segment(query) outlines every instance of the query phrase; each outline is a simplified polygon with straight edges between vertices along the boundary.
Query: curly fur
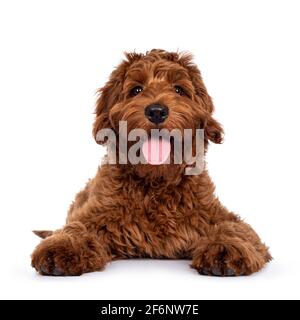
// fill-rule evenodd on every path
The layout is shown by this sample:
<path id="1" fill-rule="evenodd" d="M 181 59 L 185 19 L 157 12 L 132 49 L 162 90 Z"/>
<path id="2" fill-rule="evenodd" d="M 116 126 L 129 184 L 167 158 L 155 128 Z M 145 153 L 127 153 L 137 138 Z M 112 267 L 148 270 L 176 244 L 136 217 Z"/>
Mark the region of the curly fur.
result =
<path id="1" fill-rule="evenodd" d="M 190 176 L 184 175 L 185 164 L 176 164 L 153 166 L 146 164 L 130 165 L 114 165 L 104 164 L 98 170 L 96 175 L 76 197 L 70 208 L 65 226 L 61 229 L 54 231 L 35 231 L 43 240 L 32 253 L 32 266 L 42 275 L 75 275 L 103 269 L 108 262 L 114 259 L 137 257 L 164 258 L 186 258 L 192 260 L 192 267 L 202 274 L 221 276 L 248 275 L 260 270 L 271 258 L 267 248 L 261 241 L 253 229 L 221 204 L 214 194 L 214 186 L 206 170 L 198 176 Z M 169 117 L 162 127 L 169 129 L 192 129 L 203 128 L 205 133 L 205 151 L 209 141 L 221 144 L 223 135 L 222 127 L 213 117 L 214 106 L 204 84 L 198 68 L 194 65 L 190 54 L 172 53 L 155 49 L 144 54 L 128 53 L 125 60 L 114 70 L 105 86 L 100 89 L 95 111 L 96 115 L 93 131 L 94 137 L 101 128 L 110 128 L 117 132 L 119 120 L 128 120 L 128 130 L 142 128 L 149 132 L 155 126 L 144 117 L 144 107 L 152 103 L 161 103 L 169 107 Z M 129 96 L 130 88 L 141 83 L 145 88 L 143 93 L 133 98 Z M 186 96 L 180 96 L 173 91 L 174 84 L 184 86 Z"/>

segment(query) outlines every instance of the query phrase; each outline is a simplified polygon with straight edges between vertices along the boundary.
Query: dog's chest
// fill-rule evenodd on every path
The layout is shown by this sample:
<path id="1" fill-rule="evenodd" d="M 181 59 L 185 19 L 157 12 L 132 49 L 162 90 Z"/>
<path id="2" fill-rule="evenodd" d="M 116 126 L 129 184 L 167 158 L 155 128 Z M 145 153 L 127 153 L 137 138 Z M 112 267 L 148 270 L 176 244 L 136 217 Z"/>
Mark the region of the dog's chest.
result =
<path id="1" fill-rule="evenodd" d="M 191 243 L 191 239 L 192 229 L 190 221 L 190 217 L 194 209 L 193 206 L 192 193 L 185 194 L 177 190 L 165 190 L 162 193 L 157 190 L 149 190 L 145 193 L 141 191 L 136 190 L 134 195 L 129 193 L 127 200 L 129 210 L 127 222 L 120 226 L 122 237 L 124 244 L 123 248 L 125 255 L 134 256 L 169 257 L 179 257 L 184 255 Z"/>
<path id="2" fill-rule="evenodd" d="M 131 215 L 135 218 L 145 219 L 150 222 L 156 222 L 161 223 L 161 219 L 171 221 L 181 220 L 189 215 L 189 212 L 193 211 L 197 203 L 196 198 L 192 191 L 188 191 L 182 192 L 182 189 L 166 188 L 167 189 L 158 190 L 154 189 L 138 190 L 126 194 L 126 198 L 127 206 L 132 208 Z"/>

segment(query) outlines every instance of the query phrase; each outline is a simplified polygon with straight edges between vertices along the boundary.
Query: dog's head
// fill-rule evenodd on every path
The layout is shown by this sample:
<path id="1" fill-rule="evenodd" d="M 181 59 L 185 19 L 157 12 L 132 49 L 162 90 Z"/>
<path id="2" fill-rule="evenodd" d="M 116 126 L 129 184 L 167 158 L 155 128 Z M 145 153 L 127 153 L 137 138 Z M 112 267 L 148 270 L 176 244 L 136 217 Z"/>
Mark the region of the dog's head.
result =
<path id="1" fill-rule="evenodd" d="M 148 133 L 152 129 L 180 129 L 178 130 L 191 129 L 195 131 L 198 127 L 204 130 L 205 145 L 210 141 L 221 144 L 223 133 L 222 127 L 212 116 L 214 106 L 204 84 L 199 70 L 196 65 L 192 63 L 192 55 L 183 52 L 183 54 L 154 49 L 145 54 L 126 53 L 126 59 L 114 70 L 105 86 L 99 90 L 99 96 L 96 106 L 96 117 L 93 130 L 95 137 L 99 129 L 110 128 L 118 132 L 119 121 L 127 121 L 128 131 L 138 128 L 145 129 Z"/>

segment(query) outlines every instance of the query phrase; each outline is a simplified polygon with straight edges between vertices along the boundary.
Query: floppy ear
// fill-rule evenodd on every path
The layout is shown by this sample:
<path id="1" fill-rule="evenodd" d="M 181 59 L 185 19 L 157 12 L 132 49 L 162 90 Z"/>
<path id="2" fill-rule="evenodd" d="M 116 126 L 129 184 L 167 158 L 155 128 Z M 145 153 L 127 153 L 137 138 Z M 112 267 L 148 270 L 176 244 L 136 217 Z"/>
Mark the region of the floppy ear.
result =
<path id="1" fill-rule="evenodd" d="M 96 118 L 93 125 L 93 133 L 95 140 L 98 131 L 102 129 L 110 128 L 111 130 L 112 126 L 109 117 L 109 111 L 121 98 L 123 86 L 123 83 L 127 69 L 133 62 L 141 58 L 142 56 L 141 54 L 131 53 L 125 53 L 126 59 L 122 61 L 120 65 L 112 72 L 108 81 L 103 88 L 98 90 L 98 96 L 95 110 Z M 104 142 L 96 142 L 100 144 L 104 144 Z"/>
<path id="2" fill-rule="evenodd" d="M 202 105 L 207 112 L 211 114 L 214 110 L 214 106 L 212 100 L 212 99 L 209 95 L 202 79 L 200 72 L 196 66 L 193 66 L 189 68 L 192 69 L 192 73 L 191 71 L 190 74 L 195 90 L 196 95 L 198 99 L 200 99 Z"/>
<path id="3" fill-rule="evenodd" d="M 211 113 L 214 111 L 214 108 L 212 100 L 208 93 L 205 85 L 202 79 L 201 73 L 199 69 L 193 62 L 193 58 L 192 54 L 188 53 L 183 53 L 178 55 L 178 63 L 184 67 L 188 72 L 192 82 L 195 89 L 196 98 L 200 100 L 206 112 Z"/>
<path id="4" fill-rule="evenodd" d="M 203 108 L 205 112 L 204 130 L 205 134 L 205 139 L 211 141 L 215 143 L 222 143 L 223 137 L 224 132 L 222 127 L 219 122 L 216 121 L 212 116 L 214 109 L 213 101 L 209 95 L 202 79 L 200 71 L 196 65 L 192 61 L 192 54 L 184 53 L 179 58 L 179 63 L 187 69 L 192 82 L 195 89 L 196 98 Z"/>
<path id="5" fill-rule="evenodd" d="M 223 138 L 224 132 L 222 127 L 220 123 L 215 120 L 211 115 L 208 115 L 206 122 L 204 126 L 204 131 L 205 137 L 206 139 L 218 144 L 222 143 L 223 142 Z"/>
<path id="6" fill-rule="evenodd" d="M 93 134 L 96 140 L 96 135 L 98 131 L 102 129 L 111 128 L 111 124 L 109 118 L 109 111 L 112 106 L 118 101 L 122 90 L 122 80 L 116 69 L 111 75 L 109 80 L 104 87 L 98 90 L 98 96 L 96 104 L 95 112 L 96 116 L 93 126 Z M 103 143 L 97 142 L 101 144 Z"/>

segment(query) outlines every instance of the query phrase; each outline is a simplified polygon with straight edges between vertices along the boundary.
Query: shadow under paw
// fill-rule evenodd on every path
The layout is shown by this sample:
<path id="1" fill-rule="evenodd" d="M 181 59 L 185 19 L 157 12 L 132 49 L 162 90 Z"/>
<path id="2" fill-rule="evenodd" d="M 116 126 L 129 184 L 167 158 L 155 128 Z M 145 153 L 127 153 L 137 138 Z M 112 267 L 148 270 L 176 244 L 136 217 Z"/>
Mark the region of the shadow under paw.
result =
<path id="1" fill-rule="evenodd" d="M 240 276 L 244 274 L 237 274 L 235 270 L 234 269 L 225 267 L 226 268 L 222 268 L 218 266 L 215 266 L 211 268 L 211 269 L 203 267 L 198 270 L 199 274 L 209 276 L 227 277 L 231 277 Z"/>

